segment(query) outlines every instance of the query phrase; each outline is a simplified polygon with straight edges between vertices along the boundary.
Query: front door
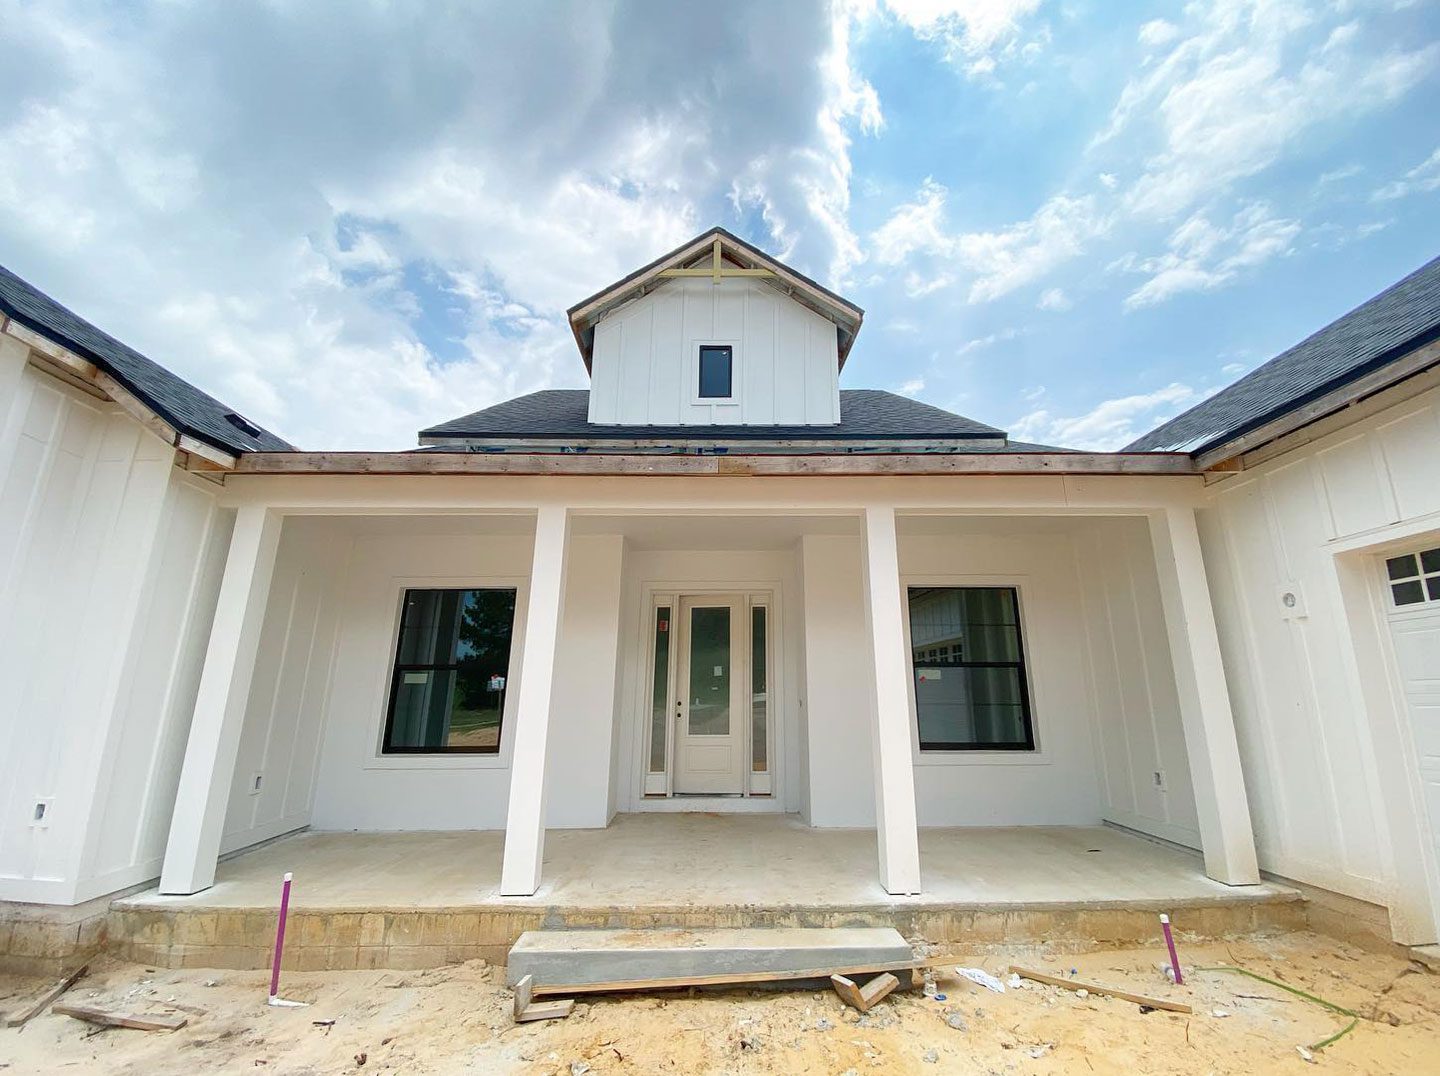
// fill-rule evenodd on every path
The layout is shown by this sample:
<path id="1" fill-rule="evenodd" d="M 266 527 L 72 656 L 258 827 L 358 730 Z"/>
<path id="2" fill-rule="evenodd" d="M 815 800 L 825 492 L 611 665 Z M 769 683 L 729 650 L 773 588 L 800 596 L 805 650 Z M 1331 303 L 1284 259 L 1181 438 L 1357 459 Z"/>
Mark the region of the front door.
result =
<path id="1" fill-rule="evenodd" d="M 673 788 L 675 794 L 741 795 L 744 790 L 745 743 L 744 706 L 745 675 L 741 664 L 745 636 L 743 616 L 746 604 L 740 596 L 683 597 L 680 602 L 679 647 L 676 692 Z"/>

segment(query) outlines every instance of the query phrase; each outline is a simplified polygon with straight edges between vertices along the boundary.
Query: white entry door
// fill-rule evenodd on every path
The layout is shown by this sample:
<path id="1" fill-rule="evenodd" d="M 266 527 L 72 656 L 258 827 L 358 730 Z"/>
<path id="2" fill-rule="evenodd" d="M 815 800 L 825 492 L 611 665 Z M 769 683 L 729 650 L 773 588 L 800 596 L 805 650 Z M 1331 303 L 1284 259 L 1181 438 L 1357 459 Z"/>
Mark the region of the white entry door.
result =
<path id="1" fill-rule="evenodd" d="M 744 693 L 746 679 L 744 665 L 744 599 L 738 595 L 683 597 L 680 602 L 679 662 L 677 667 L 673 788 L 675 794 L 738 795 L 744 793 L 745 755 Z"/>
<path id="2" fill-rule="evenodd" d="M 1386 563 L 1390 628 L 1419 771 L 1419 777 L 1437 858 L 1440 859 L 1440 547 L 1387 559 Z"/>

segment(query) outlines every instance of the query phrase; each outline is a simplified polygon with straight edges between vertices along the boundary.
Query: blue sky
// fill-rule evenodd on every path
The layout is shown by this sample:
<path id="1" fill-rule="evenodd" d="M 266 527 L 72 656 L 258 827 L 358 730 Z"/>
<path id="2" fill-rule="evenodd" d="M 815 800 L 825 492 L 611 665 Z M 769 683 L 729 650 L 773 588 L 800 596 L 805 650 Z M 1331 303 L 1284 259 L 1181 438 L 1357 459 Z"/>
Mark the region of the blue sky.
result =
<path id="1" fill-rule="evenodd" d="M 856 0 L 837 3 L 438 5 L 327 3 L 96 5 L 0 2 L 0 262 L 300 446 L 408 448 L 417 429 L 535 388 L 584 385 L 585 374 L 562 318 L 566 306 L 714 223 L 722 223 L 847 295 L 868 311 L 844 384 L 897 390 L 1008 429 L 1013 437 L 1084 448 L 1118 448 L 1440 253 L 1440 12 L 1427 0 L 1199 0 L 1183 5 L 1084 0 Z"/>

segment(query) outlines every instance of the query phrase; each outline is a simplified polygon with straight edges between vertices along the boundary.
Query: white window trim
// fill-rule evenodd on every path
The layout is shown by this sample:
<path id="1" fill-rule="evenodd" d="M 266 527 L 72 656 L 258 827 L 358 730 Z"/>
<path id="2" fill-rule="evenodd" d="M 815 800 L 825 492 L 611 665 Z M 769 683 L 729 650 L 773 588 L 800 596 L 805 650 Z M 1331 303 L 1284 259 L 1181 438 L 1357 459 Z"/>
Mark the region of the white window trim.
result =
<path id="1" fill-rule="evenodd" d="M 926 573 L 911 575 L 902 573 L 900 580 L 905 613 L 902 624 L 907 665 L 907 691 L 912 758 L 916 766 L 1016 765 L 1023 766 L 1052 765 L 1055 757 L 1047 751 L 1041 714 L 1044 710 L 1042 685 L 1035 673 L 1037 657 L 1028 628 L 1027 594 L 1032 582 L 1028 574 L 978 575 Z M 915 697 L 908 597 L 909 587 L 1009 587 L 1016 591 L 1020 635 L 1030 710 L 1031 729 L 1035 745 L 1032 750 L 921 750 L 918 727 L 918 709 Z"/>
<path id="2" fill-rule="evenodd" d="M 739 339 L 707 338 L 694 338 L 689 343 L 690 352 L 688 366 L 692 405 L 731 407 L 739 406 L 741 399 L 743 361 Z M 700 350 L 704 347 L 729 347 L 731 351 L 731 394 L 727 397 L 702 397 L 699 392 Z"/>
<path id="3" fill-rule="evenodd" d="M 525 623 L 529 581 L 527 577 L 507 576 L 408 576 L 389 578 L 388 585 L 392 610 L 390 628 L 385 637 L 385 658 L 377 679 L 378 702 L 375 708 L 371 750 L 361 765 L 364 770 L 468 770 L 509 769 L 513 737 L 505 730 L 513 728 L 519 691 L 507 691 L 502 715 L 499 750 L 494 754 L 437 753 L 433 754 L 384 754 L 383 746 L 398 635 L 406 590 L 414 589 L 457 589 L 512 588 L 516 591 L 515 624 L 513 629 L 507 683 L 517 685 L 522 665 Z"/>

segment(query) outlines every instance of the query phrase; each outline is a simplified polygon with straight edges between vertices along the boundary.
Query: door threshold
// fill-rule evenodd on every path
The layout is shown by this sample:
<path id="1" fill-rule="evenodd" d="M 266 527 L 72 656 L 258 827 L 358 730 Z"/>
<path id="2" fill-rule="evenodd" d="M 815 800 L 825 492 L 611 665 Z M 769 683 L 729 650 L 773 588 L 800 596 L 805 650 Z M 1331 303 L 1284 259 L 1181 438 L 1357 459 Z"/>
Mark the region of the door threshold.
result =
<path id="1" fill-rule="evenodd" d="M 742 799 L 746 798 L 743 793 L 701 793 L 675 792 L 671 794 L 673 798 L 689 798 L 693 799 L 697 798 L 712 799 L 720 798 L 733 799 Z"/>

